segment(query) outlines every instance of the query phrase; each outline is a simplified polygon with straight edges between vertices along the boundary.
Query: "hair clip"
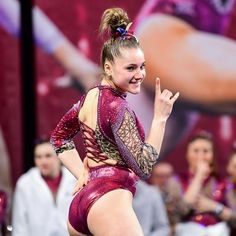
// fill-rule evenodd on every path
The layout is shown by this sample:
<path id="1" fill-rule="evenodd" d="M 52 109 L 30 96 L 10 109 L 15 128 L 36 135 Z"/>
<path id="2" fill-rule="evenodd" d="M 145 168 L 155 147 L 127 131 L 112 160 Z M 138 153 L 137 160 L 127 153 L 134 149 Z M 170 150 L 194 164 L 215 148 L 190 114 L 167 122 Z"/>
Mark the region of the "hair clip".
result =
<path id="1" fill-rule="evenodd" d="M 114 33 L 113 32 L 113 36 L 116 40 L 116 38 L 120 38 L 124 40 L 125 39 L 135 38 L 135 39 L 137 42 L 138 44 L 138 40 L 137 38 L 133 33 L 132 31 L 129 31 L 129 29 L 132 24 L 132 22 L 130 22 L 126 27 L 125 29 L 121 27 L 117 27 Z"/>

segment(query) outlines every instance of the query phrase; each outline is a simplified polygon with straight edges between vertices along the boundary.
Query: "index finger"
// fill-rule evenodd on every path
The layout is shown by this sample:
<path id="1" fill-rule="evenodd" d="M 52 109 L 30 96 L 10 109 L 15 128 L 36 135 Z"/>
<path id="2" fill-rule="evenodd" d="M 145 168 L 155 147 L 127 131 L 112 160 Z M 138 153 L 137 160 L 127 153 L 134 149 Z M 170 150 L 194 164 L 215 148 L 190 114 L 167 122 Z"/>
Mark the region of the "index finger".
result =
<path id="1" fill-rule="evenodd" d="M 156 88 L 155 88 L 157 96 L 159 94 L 161 94 L 161 88 L 160 83 L 160 79 L 158 76 L 156 79 Z"/>

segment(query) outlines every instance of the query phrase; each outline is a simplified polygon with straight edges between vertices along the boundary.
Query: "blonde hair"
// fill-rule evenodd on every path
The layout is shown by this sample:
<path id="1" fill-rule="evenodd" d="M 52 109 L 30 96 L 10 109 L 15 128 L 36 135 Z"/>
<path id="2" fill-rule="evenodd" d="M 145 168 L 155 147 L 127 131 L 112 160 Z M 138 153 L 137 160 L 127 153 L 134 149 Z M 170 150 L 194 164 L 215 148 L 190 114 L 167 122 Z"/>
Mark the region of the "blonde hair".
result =
<path id="1" fill-rule="evenodd" d="M 108 35 L 108 40 L 104 42 L 101 53 L 101 60 L 102 68 L 104 68 L 105 61 L 107 60 L 110 62 L 114 62 L 114 58 L 117 57 L 121 55 L 120 50 L 122 48 L 138 48 L 139 44 L 137 39 L 132 33 L 128 32 L 128 26 L 129 28 L 131 22 L 128 16 L 127 12 L 120 8 L 111 8 L 106 10 L 105 10 L 102 16 L 100 26 L 100 34 L 103 35 Z M 123 34 L 120 32 L 122 30 Z"/>

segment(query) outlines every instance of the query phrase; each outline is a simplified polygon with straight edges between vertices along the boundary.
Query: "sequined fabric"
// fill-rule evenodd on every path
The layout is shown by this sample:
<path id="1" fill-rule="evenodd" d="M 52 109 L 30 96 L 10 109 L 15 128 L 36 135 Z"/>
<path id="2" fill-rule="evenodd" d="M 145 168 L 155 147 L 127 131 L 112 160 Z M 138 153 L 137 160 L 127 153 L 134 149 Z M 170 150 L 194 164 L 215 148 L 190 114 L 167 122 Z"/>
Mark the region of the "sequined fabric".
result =
<path id="1" fill-rule="evenodd" d="M 7 194 L 3 191 L 0 190 L 0 225 L 3 225 L 5 223 L 7 214 Z"/>
<path id="2" fill-rule="evenodd" d="M 137 175 L 143 178 L 149 174 L 152 170 L 153 165 L 156 163 L 158 155 L 154 148 L 150 145 L 146 143 L 143 143 L 137 128 L 135 118 L 133 114 L 129 110 L 125 110 L 123 117 L 122 122 L 118 129 L 115 128 L 115 136 L 117 143 L 121 143 L 120 146 L 121 147 L 120 151 L 123 157 L 126 161 L 130 165 Z M 128 158 L 130 155 L 134 157 L 133 159 Z"/>
<path id="3" fill-rule="evenodd" d="M 58 124 L 52 133 L 50 141 L 54 148 L 57 154 L 64 152 L 65 150 L 69 150 L 75 148 L 75 146 L 72 140 L 73 137 L 77 134 L 80 129 L 80 127 L 78 119 L 78 115 L 80 104 L 79 102 L 73 106 L 63 117 Z"/>
<path id="4" fill-rule="evenodd" d="M 52 132 L 51 141 L 57 153 L 61 153 L 74 147 L 72 139 L 78 131 L 81 131 L 86 149 L 87 157 L 92 159 L 97 162 L 109 159 L 113 159 L 117 161 L 119 165 L 125 166 L 133 170 L 140 178 L 146 178 L 150 173 L 154 164 L 157 162 L 158 154 L 152 146 L 144 142 L 144 132 L 142 127 L 134 113 L 129 107 L 125 98 L 126 94 L 120 92 L 108 86 L 99 85 L 97 88 L 99 89 L 99 94 L 97 110 L 97 125 L 95 131 L 78 119 L 80 108 L 83 106 L 87 93 L 81 99 L 61 120 L 54 131 Z"/>
<path id="5" fill-rule="evenodd" d="M 87 235 L 91 235 L 87 223 L 87 216 L 89 211 L 94 203 L 102 196 L 110 191 L 117 189 L 125 189 L 130 191 L 134 196 L 135 190 L 135 186 L 137 182 L 138 178 L 134 173 L 127 169 L 118 167 L 104 165 L 104 166 L 95 167 L 90 169 L 89 178 L 89 182 L 74 198 L 70 206 L 69 215 L 69 221 L 72 226 L 78 231 Z"/>
<path id="6" fill-rule="evenodd" d="M 115 145 L 107 140 L 101 132 L 98 126 L 97 126 L 95 131 L 97 139 L 97 141 L 100 147 L 102 152 L 106 154 L 109 158 L 117 161 L 118 163 L 118 165 L 122 165 L 124 166 L 126 165 L 124 161 L 122 160 L 121 160 L 119 151 L 116 145 Z"/>

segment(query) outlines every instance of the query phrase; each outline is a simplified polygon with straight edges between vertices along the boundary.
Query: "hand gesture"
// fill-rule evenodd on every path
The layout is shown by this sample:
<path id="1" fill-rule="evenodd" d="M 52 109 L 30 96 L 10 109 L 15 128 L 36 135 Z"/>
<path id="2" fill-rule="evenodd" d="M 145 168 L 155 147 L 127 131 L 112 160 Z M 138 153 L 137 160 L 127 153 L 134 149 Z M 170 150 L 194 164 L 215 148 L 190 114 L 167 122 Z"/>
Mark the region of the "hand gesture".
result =
<path id="1" fill-rule="evenodd" d="M 197 213 L 212 212 L 214 212 L 215 208 L 216 208 L 217 202 L 214 201 L 209 198 L 202 195 L 201 194 L 198 198 L 198 199 L 195 205 L 195 209 Z"/>
<path id="2" fill-rule="evenodd" d="M 205 162 L 207 161 L 200 160 L 197 162 L 196 171 L 196 176 L 201 177 L 202 180 L 205 180 L 209 175 L 211 171 L 211 169 L 209 163 Z"/>
<path id="3" fill-rule="evenodd" d="M 156 80 L 155 96 L 154 107 L 154 118 L 161 120 L 166 121 L 171 113 L 173 106 L 174 102 L 176 101 L 179 96 L 179 92 L 178 92 L 173 96 L 172 92 L 166 89 L 165 89 L 162 91 L 161 92 L 160 80 L 158 77 Z"/>
<path id="4" fill-rule="evenodd" d="M 72 194 L 74 195 L 79 191 L 88 183 L 89 173 L 88 159 L 86 157 L 83 162 L 84 166 L 83 170 L 82 170 L 80 175 L 73 190 L 73 193 Z"/>

